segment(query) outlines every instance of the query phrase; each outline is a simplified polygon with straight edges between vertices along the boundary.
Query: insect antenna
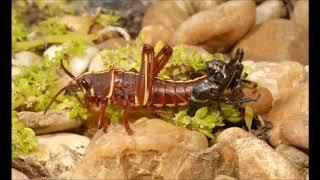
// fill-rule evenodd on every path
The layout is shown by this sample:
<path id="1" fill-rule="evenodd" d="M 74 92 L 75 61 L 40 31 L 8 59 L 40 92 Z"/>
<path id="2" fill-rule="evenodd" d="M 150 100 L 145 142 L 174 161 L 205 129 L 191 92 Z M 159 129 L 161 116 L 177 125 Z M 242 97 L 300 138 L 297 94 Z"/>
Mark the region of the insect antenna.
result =
<path id="1" fill-rule="evenodd" d="M 50 107 L 52 104 L 56 99 L 63 91 L 68 89 L 69 88 L 76 87 L 79 85 L 75 84 L 72 84 L 68 85 L 59 90 L 57 94 L 56 92 L 56 95 L 52 98 L 50 102 L 47 106 L 44 112 L 44 116 L 45 115 L 47 111 Z"/>
<path id="2" fill-rule="evenodd" d="M 62 59 L 60 59 L 61 68 L 63 69 L 66 74 L 74 80 L 76 80 L 76 77 L 70 72 L 66 69 L 63 63 Z"/>

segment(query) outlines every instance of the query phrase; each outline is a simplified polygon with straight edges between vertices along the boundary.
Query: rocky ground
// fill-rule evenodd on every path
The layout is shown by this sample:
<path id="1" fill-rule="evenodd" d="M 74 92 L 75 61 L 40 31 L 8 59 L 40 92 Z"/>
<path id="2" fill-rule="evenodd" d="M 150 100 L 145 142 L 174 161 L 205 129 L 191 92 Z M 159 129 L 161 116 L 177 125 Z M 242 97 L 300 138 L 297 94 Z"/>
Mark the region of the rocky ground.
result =
<path id="1" fill-rule="evenodd" d="M 94 137 L 78 133 L 88 122 L 70 119 L 65 111 L 49 111 L 45 116 L 40 112 L 18 112 L 18 120 L 35 131 L 39 145 L 35 151 L 27 155 L 13 159 L 12 179 L 48 178 L 63 179 L 215 179 L 308 179 L 309 159 L 309 114 L 308 93 L 309 89 L 308 68 L 308 0 L 290 0 L 286 1 L 270 0 L 243 0 L 239 1 L 215 0 L 201 1 L 187 0 L 185 1 L 151 1 L 147 3 L 140 2 L 138 7 L 127 13 L 125 18 L 129 17 L 126 26 L 134 25 L 129 31 L 132 37 L 142 33 L 148 43 L 154 44 L 160 40 L 173 46 L 180 44 L 198 48 L 200 52 L 210 53 L 221 52 L 225 54 L 233 53 L 239 46 L 245 51 L 244 64 L 253 68 L 247 78 L 258 83 L 262 96 L 259 101 L 251 104 L 255 112 L 261 114 L 266 123 L 272 124 L 266 132 L 263 139 L 256 134 L 237 127 L 231 127 L 222 131 L 213 146 L 209 146 L 207 138 L 199 132 L 176 126 L 163 120 L 142 118 L 130 124 L 135 134 L 129 137 L 121 124 L 112 125 L 106 133 L 95 130 L 91 133 Z M 97 54 L 99 47 L 93 46 L 85 57 L 71 61 L 71 69 L 77 76 L 88 68 L 96 70 L 102 66 Z M 13 55 L 13 74 L 19 73 L 18 66 L 27 66 L 37 62 L 36 54 L 28 51 L 23 51 Z M 123 46 L 126 42 L 123 37 L 109 40 L 108 48 Z M 133 14 L 139 12 L 135 19 Z"/>

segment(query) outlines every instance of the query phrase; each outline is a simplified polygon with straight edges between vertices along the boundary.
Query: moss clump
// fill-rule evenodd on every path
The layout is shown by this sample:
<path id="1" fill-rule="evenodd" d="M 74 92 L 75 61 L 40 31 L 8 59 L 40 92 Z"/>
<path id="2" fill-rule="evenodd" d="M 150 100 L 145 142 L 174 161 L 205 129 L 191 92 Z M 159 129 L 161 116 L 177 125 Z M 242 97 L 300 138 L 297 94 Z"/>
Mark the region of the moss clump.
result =
<path id="1" fill-rule="evenodd" d="M 106 27 L 112 25 L 119 25 L 120 23 L 120 17 L 115 15 L 111 12 L 106 12 L 108 13 L 101 13 L 97 16 L 96 21 L 99 25 Z"/>
<path id="2" fill-rule="evenodd" d="M 61 58 L 67 62 L 65 58 L 66 53 L 70 57 L 77 55 L 83 55 L 85 48 L 86 44 L 77 44 L 76 42 L 64 44 L 62 50 L 56 52 L 56 55 L 50 60 L 46 57 L 42 59 L 41 63 L 21 68 L 21 73 L 14 78 L 12 82 L 12 101 L 13 109 L 18 110 L 43 111 L 57 91 L 58 91 L 56 82 L 59 77 L 57 71 L 60 67 L 59 63 Z M 86 120 L 87 114 L 87 110 L 83 107 L 80 104 L 74 96 L 66 95 L 60 95 L 59 100 L 63 102 L 59 104 L 54 103 L 52 107 L 58 109 L 71 109 L 71 114 L 69 115 L 73 118 L 80 117 Z"/>
<path id="3" fill-rule="evenodd" d="M 32 31 L 38 33 L 42 35 L 59 35 L 66 34 L 68 30 L 67 28 L 61 21 L 58 17 L 52 17 L 50 18 L 49 18 L 39 22 L 33 27 Z"/>
<path id="4" fill-rule="evenodd" d="M 238 122 L 242 119 L 241 114 L 237 108 L 233 105 L 226 104 L 224 103 L 220 103 L 221 111 L 219 109 L 217 104 L 214 104 L 210 106 L 201 107 L 197 109 L 194 116 L 191 116 L 187 114 L 189 108 L 182 110 L 175 114 L 174 121 L 176 125 L 186 127 L 190 129 L 198 130 L 210 138 L 214 138 L 214 136 L 213 131 L 215 127 L 221 127 L 225 125 L 224 121 L 228 121 L 234 123 Z"/>
<path id="5" fill-rule="evenodd" d="M 14 10 L 12 12 L 12 26 L 11 24 L 12 30 L 12 47 L 15 48 L 17 42 L 24 41 L 26 39 L 28 32 L 23 20 L 22 16 Z"/>
<path id="6" fill-rule="evenodd" d="M 17 116 L 15 111 L 12 111 L 12 156 L 13 158 L 19 156 L 19 155 L 23 155 L 29 153 L 37 147 L 37 141 L 35 135 L 35 134 L 32 129 L 26 127 L 21 123 L 17 121 Z"/>

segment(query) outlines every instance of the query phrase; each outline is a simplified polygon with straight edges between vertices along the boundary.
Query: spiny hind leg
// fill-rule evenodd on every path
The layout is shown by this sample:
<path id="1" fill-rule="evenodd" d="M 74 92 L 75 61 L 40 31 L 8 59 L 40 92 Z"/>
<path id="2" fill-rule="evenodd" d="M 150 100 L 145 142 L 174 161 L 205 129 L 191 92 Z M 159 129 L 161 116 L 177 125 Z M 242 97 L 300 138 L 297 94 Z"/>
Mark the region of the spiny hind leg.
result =
<path id="1" fill-rule="evenodd" d="M 122 118 L 123 124 L 128 134 L 129 135 L 133 135 L 133 131 L 130 127 L 128 120 L 128 109 L 126 106 L 124 109 Z"/>
<path id="2" fill-rule="evenodd" d="M 142 51 L 142 55 L 141 64 L 138 77 L 137 76 L 136 87 L 136 94 L 135 98 L 136 104 L 145 105 L 147 100 L 146 98 L 148 95 L 149 89 L 151 86 L 152 82 L 150 79 L 151 75 L 151 67 L 153 63 L 154 55 L 154 49 L 151 45 L 147 44 L 144 44 Z"/>
<path id="3" fill-rule="evenodd" d="M 106 132 L 107 132 L 107 129 L 110 123 L 110 119 L 107 117 L 105 117 L 105 112 L 107 105 L 107 101 L 103 100 L 100 103 L 100 110 L 98 124 L 98 129 L 102 129 L 103 127 L 103 131 Z"/>

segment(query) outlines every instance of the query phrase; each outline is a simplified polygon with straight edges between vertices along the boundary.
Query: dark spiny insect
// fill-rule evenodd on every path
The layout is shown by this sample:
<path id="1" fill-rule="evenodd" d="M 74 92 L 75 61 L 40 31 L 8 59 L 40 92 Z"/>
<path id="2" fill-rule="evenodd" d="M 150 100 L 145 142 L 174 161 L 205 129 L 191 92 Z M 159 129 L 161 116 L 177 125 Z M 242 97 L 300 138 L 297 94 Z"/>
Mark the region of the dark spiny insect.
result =
<path id="1" fill-rule="evenodd" d="M 167 80 L 157 77 L 159 72 L 165 65 L 171 56 L 173 51 L 171 47 L 167 45 L 163 47 L 156 56 L 154 52 L 154 48 L 151 45 L 145 44 L 142 50 L 142 60 L 139 72 L 124 71 L 111 67 L 109 70 L 92 73 L 85 73 L 77 77 L 71 74 L 64 66 L 61 59 L 61 66 L 65 73 L 73 79 L 75 83 L 69 85 L 61 89 L 52 99 L 48 105 L 44 113 L 48 110 L 50 106 L 61 92 L 65 91 L 70 92 L 81 91 L 84 93 L 85 105 L 89 105 L 95 102 L 100 108 L 100 114 L 98 124 L 99 129 L 104 128 L 105 132 L 111 119 L 104 117 L 106 107 L 110 104 L 123 107 L 124 110 L 122 119 L 127 132 L 131 135 L 133 132 L 130 127 L 127 118 L 128 108 L 133 109 L 137 109 L 145 107 L 152 112 L 156 112 L 157 108 L 181 106 L 191 103 L 209 103 L 215 101 L 220 101 L 228 103 L 240 103 L 252 101 L 256 101 L 260 96 L 255 99 L 245 98 L 239 98 L 235 96 L 236 92 L 241 91 L 240 81 L 244 81 L 256 87 L 255 83 L 241 78 L 241 73 L 243 69 L 242 61 L 243 55 L 243 49 L 238 49 L 234 58 L 229 63 L 219 60 L 215 60 L 207 62 L 207 67 L 199 72 L 204 72 L 204 75 L 195 79 L 184 81 L 179 81 Z M 223 95 L 224 91 L 228 88 L 232 89 L 232 95 L 227 97 Z"/>

